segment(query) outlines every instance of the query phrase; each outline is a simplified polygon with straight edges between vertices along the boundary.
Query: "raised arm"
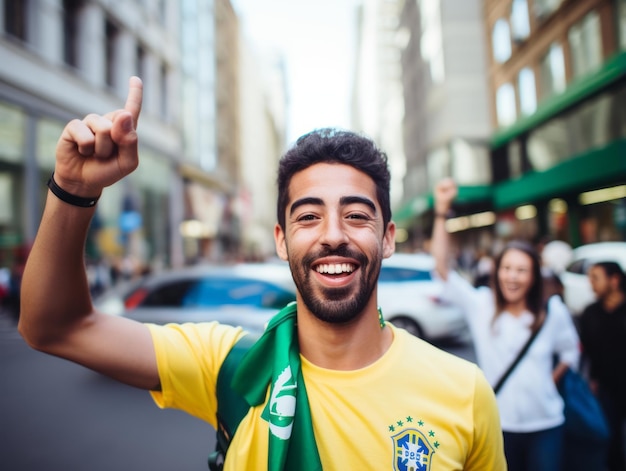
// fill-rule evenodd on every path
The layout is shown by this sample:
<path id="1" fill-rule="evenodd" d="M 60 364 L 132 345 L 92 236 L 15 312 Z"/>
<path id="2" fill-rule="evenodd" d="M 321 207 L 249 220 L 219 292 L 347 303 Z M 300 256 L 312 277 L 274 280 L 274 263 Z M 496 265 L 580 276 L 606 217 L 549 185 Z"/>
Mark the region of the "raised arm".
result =
<path id="1" fill-rule="evenodd" d="M 155 355 L 150 334 L 146 326 L 128 319 L 104 314 L 95 311 L 91 301 L 85 268 L 84 251 L 88 228 L 96 207 L 81 207 L 63 201 L 49 191 L 39 229 L 26 265 L 22 283 L 19 331 L 27 342 L 34 348 L 78 363 L 131 385 L 148 389 L 158 387 L 159 383 Z M 137 135 L 136 128 L 142 104 L 142 81 L 133 76 L 129 83 L 129 91 L 125 107 L 102 116 L 91 114 L 81 120 L 74 120 L 67 124 L 57 144 L 54 178 L 58 186 L 68 193 L 83 198 L 98 198 L 104 187 L 113 185 L 138 167 Z"/>
<path id="2" fill-rule="evenodd" d="M 455 182 L 451 178 L 447 178 L 440 181 L 436 186 L 434 192 L 434 209 L 435 215 L 431 243 L 431 253 L 435 260 L 435 268 L 437 272 L 442 279 L 447 280 L 450 260 L 449 259 L 449 235 L 445 226 L 446 216 L 450 211 L 452 203 L 458 192 Z"/>

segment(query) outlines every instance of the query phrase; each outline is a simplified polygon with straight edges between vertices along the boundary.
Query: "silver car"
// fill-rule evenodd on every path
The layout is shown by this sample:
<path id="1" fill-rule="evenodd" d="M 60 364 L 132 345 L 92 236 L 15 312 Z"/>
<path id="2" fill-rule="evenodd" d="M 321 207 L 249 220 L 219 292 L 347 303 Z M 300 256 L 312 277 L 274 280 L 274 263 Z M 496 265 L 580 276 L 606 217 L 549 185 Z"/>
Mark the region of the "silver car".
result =
<path id="1" fill-rule="evenodd" d="M 123 284 L 105 293 L 94 300 L 95 307 L 103 312 L 113 315 L 120 315 L 143 322 L 160 324 L 194 322 L 217 321 L 224 324 L 243 327 L 250 332 L 259 333 L 263 331 L 268 321 L 284 306 L 295 299 L 295 288 L 288 265 L 275 263 L 251 263 L 222 266 L 203 265 L 173 270 L 147 276 L 140 280 Z"/>

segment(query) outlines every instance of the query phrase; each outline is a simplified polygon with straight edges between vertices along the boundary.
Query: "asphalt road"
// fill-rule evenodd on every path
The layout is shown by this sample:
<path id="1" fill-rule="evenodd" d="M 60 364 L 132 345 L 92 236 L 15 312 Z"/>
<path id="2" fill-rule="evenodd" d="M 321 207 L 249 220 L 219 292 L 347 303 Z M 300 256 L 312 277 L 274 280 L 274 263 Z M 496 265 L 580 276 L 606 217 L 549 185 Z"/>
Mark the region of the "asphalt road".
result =
<path id="1" fill-rule="evenodd" d="M 210 425 L 179 411 L 158 409 L 147 392 L 120 384 L 75 364 L 34 351 L 27 347 L 15 329 L 15 323 L 5 315 L 0 314 L 0 469 L 4 471 L 138 471 L 207 470 L 206 458 L 214 445 L 214 431 Z"/>
<path id="2" fill-rule="evenodd" d="M 184 471 L 207 470 L 206 458 L 214 446 L 214 431 L 210 425 L 179 411 L 158 409 L 147 392 L 123 385 L 75 364 L 37 352 L 27 347 L 16 331 L 15 322 L 0 311 L 0 471 L 145 471 Z M 448 348 L 461 356 L 472 358 L 472 351 L 463 345 Z"/>

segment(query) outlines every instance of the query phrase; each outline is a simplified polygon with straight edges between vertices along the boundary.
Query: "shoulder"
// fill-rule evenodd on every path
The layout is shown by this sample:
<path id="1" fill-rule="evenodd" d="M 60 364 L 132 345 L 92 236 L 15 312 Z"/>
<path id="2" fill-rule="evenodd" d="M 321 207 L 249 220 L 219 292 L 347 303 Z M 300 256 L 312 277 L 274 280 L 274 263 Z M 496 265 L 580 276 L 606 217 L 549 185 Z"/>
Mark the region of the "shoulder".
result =
<path id="1" fill-rule="evenodd" d="M 177 324 L 173 323 L 163 325 L 151 324 L 146 324 L 153 336 L 167 336 L 165 337 L 178 336 L 193 339 L 203 339 L 207 338 L 216 339 L 232 337 L 236 338 L 244 333 L 242 328 L 223 324 L 214 321 L 212 322 L 186 323 Z"/>
<path id="2" fill-rule="evenodd" d="M 408 371 L 404 374 L 418 377 L 422 391 L 436 392 L 437 401 L 447 404 L 450 411 L 460 414 L 458 418 L 469 423 L 482 430 L 492 427 L 499 428 L 499 416 L 494 393 L 483 372 L 475 363 L 440 349 L 407 333 L 402 333 L 407 336 L 405 350 Z"/>
<path id="3" fill-rule="evenodd" d="M 556 322 L 560 323 L 567 322 L 567 323 L 572 322 L 572 315 L 569 309 L 562 299 L 559 295 L 554 295 L 549 298 L 547 305 L 548 320 L 552 320 L 552 322 Z"/>
<path id="4" fill-rule="evenodd" d="M 172 356 L 192 358 L 199 362 L 209 361 L 220 364 L 236 342 L 246 333 L 240 328 L 213 322 L 172 324 L 162 325 L 148 324 L 156 351 L 157 356 Z"/>
<path id="5" fill-rule="evenodd" d="M 469 382 L 474 383 L 476 374 L 480 371 L 475 363 L 445 351 L 425 341 L 410 334 L 404 330 L 394 328 L 394 335 L 397 335 L 402 347 L 402 354 L 407 360 L 413 369 L 417 363 L 424 373 L 428 372 L 428 377 L 445 383 L 449 383 L 450 387 L 456 387 L 460 384 L 467 386 Z"/>
<path id="6" fill-rule="evenodd" d="M 580 316 L 581 321 L 589 321 L 593 316 L 599 312 L 602 308 L 600 301 L 594 301 L 594 302 L 586 306 L 583 310 Z"/>

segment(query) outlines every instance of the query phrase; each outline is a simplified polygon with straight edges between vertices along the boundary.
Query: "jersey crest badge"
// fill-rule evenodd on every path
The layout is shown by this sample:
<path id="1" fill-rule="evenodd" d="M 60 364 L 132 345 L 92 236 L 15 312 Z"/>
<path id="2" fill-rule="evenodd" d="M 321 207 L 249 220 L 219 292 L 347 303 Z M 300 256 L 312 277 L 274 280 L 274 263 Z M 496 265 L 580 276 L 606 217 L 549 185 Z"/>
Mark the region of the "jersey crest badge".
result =
<path id="1" fill-rule="evenodd" d="M 393 471 L 430 471 L 431 465 L 435 449 L 426 437 L 421 431 L 414 428 L 406 428 L 391 437 L 394 451 L 393 466 Z"/>

